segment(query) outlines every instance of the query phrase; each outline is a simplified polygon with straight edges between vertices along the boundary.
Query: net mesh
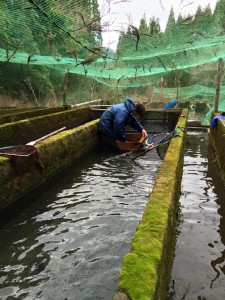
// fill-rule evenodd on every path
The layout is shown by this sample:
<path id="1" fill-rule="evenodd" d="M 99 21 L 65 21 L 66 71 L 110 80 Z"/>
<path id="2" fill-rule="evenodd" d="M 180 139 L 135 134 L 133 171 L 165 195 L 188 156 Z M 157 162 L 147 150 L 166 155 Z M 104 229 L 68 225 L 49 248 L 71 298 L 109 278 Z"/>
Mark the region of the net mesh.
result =
<path id="1" fill-rule="evenodd" d="M 142 151 L 133 157 L 132 158 L 131 160 L 134 160 L 141 156 L 145 155 L 148 152 L 154 150 L 152 149 L 156 149 L 159 156 L 162 160 L 164 159 L 168 146 L 168 145 L 172 139 L 173 138 L 179 136 L 179 132 L 177 129 L 171 132 L 164 132 L 157 134 L 151 134 L 143 141 L 142 146 Z M 167 143 L 167 147 L 166 145 Z"/>
<path id="2" fill-rule="evenodd" d="M 132 89 L 143 95 L 150 89 L 151 95 L 159 99 L 168 100 L 178 97 L 180 101 L 190 99 L 208 101 L 213 105 L 215 95 L 217 72 L 217 63 L 219 58 L 225 59 L 225 0 L 218 1 L 214 11 L 208 6 L 204 9 L 200 7 L 193 15 L 180 15 L 176 19 L 172 8 L 170 13 L 165 31 L 160 30 L 159 21 L 153 17 L 148 21 L 144 16 L 137 27 L 128 21 L 126 29 L 120 29 L 119 41 L 116 51 L 102 45 L 102 35 L 110 25 L 102 22 L 102 15 L 97 0 L 66 0 L 6 0 L 0 2 L 0 23 L 2 30 L 0 30 L 0 62 L 2 62 L 2 74 L 10 81 L 11 73 L 16 70 L 19 77 L 22 68 L 26 73 L 24 80 L 28 89 L 35 91 L 38 85 L 40 94 L 50 90 L 57 91 L 55 83 L 66 74 L 74 75 L 93 85 L 94 82 L 112 89 L 123 90 L 128 95 Z M 224 94 L 224 78 L 223 73 L 220 93 L 222 98 Z M 220 102 L 220 109 L 224 109 L 225 102 Z M 7 88 L 6 82 L 3 89 Z"/>
<path id="3" fill-rule="evenodd" d="M 23 145 L 19 146 L 11 146 L 0 148 L 0 155 L 11 156 L 15 156 L 26 157 L 32 155 L 37 155 L 37 150 L 34 146 L 26 145 Z"/>
<path id="4" fill-rule="evenodd" d="M 163 144 L 170 142 L 172 138 L 178 136 L 179 134 L 178 130 L 176 130 L 174 131 L 169 133 L 167 132 L 163 132 L 158 134 L 154 134 L 148 135 L 148 137 L 144 140 L 143 144 L 143 148 L 147 148 L 146 149 L 153 147 L 156 147 Z"/>
<path id="5" fill-rule="evenodd" d="M 39 170 L 42 170 L 42 167 L 39 161 L 38 152 L 37 148 L 34 147 L 29 145 L 22 145 L 18 146 L 11 146 L 0 148 L 0 156 L 2 155 L 8 157 L 11 163 L 15 168 L 16 171 L 19 172 L 27 170 L 30 170 L 32 160 L 34 160 L 34 161 L 37 166 Z"/>

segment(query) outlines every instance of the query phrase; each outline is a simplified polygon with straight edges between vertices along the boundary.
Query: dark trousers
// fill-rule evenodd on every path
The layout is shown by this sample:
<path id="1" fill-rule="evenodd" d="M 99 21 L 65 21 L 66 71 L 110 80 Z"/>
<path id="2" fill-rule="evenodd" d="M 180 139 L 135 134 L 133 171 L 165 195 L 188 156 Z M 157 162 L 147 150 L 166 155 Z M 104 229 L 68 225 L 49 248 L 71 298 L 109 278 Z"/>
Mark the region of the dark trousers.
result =
<path id="1" fill-rule="evenodd" d="M 116 145 L 116 138 L 112 136 L 110 136 L 104 133 L 99 130 L 98 129 L 99 139 L 99 144 L 100 148 L 106 150 L 104 149 L 118 150 L 118 149 Z"/>

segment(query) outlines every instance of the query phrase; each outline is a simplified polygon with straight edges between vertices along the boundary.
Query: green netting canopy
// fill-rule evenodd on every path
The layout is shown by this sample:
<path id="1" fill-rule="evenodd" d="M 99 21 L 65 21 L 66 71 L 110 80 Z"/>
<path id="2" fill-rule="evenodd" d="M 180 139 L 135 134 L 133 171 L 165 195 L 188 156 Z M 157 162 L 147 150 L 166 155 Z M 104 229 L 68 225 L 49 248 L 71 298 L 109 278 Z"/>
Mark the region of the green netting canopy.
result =
<path id="1" fill-rule="evenodd" d="M 42 91 L 49 89 L 57 89 L 54 85 L 56 78 L 68 74 L 114 89 L 139 89 L 139 92 L 151 87 L 156 96 L 163 92 L 165 99 L 171 99 L 179 95 L 180 100 L 195 99 L 207 99 L 212 102 L 215 97 L 217 74 L 217 61 L 225 58 L 225 0 L 218 1 L 214 11 L 208 6 L 204 9 L 199 7 L 194 14 L 184 15 L 180 14 L 176 19 L 172 6 L 165 31 L 161 30 L 159 20 L 153 16 L 148 21 L 144 15 L 140 22 L 139 26 L 134 26 L 132 22 L 127 21 L 125 29 L 119 31 L 119 39 L 116 51 L 102 45 L 102 33 L 106 32 L 109 24 L 102 24 L 102 15 L 97 0 L 6 0 L 0 2 L 0 59 L 2 67 L 1 74 L 5 80 L 17 81 L 11 76 L 10 72 L 19 74 L 20 70 L 26 70 L 26 84 L 30 80 L 38 86 L 42 85 Z M 224 93 L 222 75 L 221 90 L 221 97 Z"/>

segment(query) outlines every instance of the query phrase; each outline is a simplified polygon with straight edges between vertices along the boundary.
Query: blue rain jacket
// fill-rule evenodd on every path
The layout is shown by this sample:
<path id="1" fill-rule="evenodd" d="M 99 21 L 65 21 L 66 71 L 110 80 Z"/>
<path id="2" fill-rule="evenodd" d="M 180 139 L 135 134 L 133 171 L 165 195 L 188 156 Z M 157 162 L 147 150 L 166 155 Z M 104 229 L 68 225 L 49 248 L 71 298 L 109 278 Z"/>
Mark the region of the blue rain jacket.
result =
<path id="1" fill-rule="evenodd" d="M 115 105 L 110 108 L 103 113 L 100 119 L 98 126 L 99 131 L 110 136 L 111 137 L 115 138 L 122 142 L 126 142 L 125 130 L 125 126 L 128 125 L 139 132 L 142 132 L 143 128 L 138 120 L 133 116 L 132 111 L 135 109 L 136 105 L 130 98 L 126 99 L 124 103 Z"/>
<path id="2" fill-rule="evenodd" d="M 212 129 L 216 127 L 218 122 L 218 119 L 225 120 L 225 116 L 217 115 L 219 116 L 216 116 L 212 119 L 211 126 Z"/>
<path id="3" fill-rule="evenodd" d="M 164 109 L 167 110 L 171 108 L 174 108 L 179 101 L 175 99 L 175 100 L 170 101 L 165 107 Z"/>

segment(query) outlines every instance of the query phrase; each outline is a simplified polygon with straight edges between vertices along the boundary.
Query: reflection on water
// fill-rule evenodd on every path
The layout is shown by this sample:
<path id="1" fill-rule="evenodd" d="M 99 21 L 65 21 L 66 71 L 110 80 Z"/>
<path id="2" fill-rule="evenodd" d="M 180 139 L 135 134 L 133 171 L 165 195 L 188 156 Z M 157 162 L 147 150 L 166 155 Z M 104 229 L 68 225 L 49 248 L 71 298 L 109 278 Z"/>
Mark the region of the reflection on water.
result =
<path id="1" fill-rule="evenodd" d="M 1 300 L 22 299 L 39 299 L 60 300 L 67 299 L 78 300 L 111 299 L 115 291 L 118 281 L 118 276 L 124 254 L 129 252 L 131 239 L 140 220 L 161 161 L 154 150 L 135 162 L 131 161 L 129 155 L 105 155 L 99 154 L 93 158 L 85 158 L 79 165 L 75 165 L 52 184 L 48 188 L 34 204 L 22 212 L 15 218 L 3 226 L 0 232 L 0 246 L 1 250 L 0 263 L 0 296 Z"/>
<path id="2" fill-rule="evenodd" d="M 182 194 L 180 200 L 180 221 L 177 229 L 178 233 L 176 247 L 175 256 L 168 299 L 179 299 L 191 300 L 195 299 L 202 300 L 224 300 L 225 298 L 225 233 L 225 191 L 212 158 L 211 153 L 207 148 L 208 142 L 208 137 L 207 133 L 191 132 L 188 135 L 182 182 Z"/>

